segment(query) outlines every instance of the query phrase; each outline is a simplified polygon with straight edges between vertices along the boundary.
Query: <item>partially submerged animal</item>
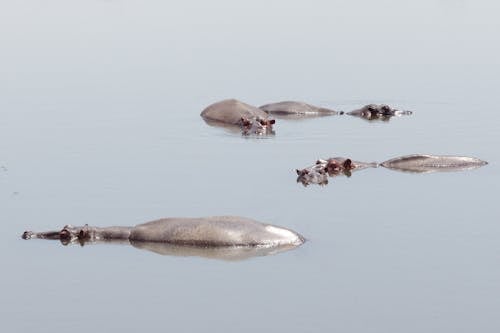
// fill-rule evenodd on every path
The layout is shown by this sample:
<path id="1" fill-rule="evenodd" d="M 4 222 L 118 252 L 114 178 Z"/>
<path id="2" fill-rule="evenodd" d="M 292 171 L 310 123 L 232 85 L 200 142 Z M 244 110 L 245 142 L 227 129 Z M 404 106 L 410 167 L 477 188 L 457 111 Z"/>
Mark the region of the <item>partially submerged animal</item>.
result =
<path id="1" fill-rule="evenodd" d="M 351 176 L 353 171 L 361 170 L 367 168 L 374 168 L 378 166 L 376 162 L 368 163 L 357 161 L 353 161 L 348 158 L 338 157 L 334 157 L 326 160 L 322 159 L 317 160 L 315 164 L 303 169 L 296 169 L 297 176 L 297 182 L 301 182 L 305 186 L 312 184 L 324 185 L 328 184 L 328 176 L 333 177 L 339 175 L 345 175 L 349 178 Z"/>
<path id="2" fill-rule="evenodd" d="M 239 127 L 244 135 L 257 135 L 274 134 L 273 127 L 275 123 L 275 119 L 270 119 L 267 113 L 260 109 L 235 99 L 228 99 L 213 104 L 204 109 L 201 113 L 201 115 L 206 122 L 211 125 L 222 126 L 228 126 Z"/>
<path id="3" fill-rule="evenodd" d="M 264 224 L 248 218 L 233 216 L 215 216 L 213 217 L 191 218 L 166 218 L 138 225 L 134 227 L 91 227 L 87 225 L 80 227 L 66 226 L 60 231 L 37 232 L 25 231 L 22 236 L 23 239 L 44 239 L 59 240 L 65 245 L 76 243 L 83 245 L 89 243 L 115 243 L 128 244 L 162 254 L 193 255 L 223 259 L 243 259 L 251 256 L 272 254 L 297 247 L 304 243 L 305 239 L 299 234 L 289 229 L 268 224 Z"/>
<path id="4" fill-rule="evenodd" d="M 411 115 L 413 111 L 408 111 L 398 110 L 391 107 L 385 104 L 368 104 L 359 109 L 352 111 L 346 113 L 349 115 L 359 117 L 368 120 L 378 120 L 387 121 L 391 118 L 397 116 L 407 115 Z"/>
<path id="5" fill-rule="evenodd" d="M 296 169 L 297 175 L 297 182 L 301 183 L 305 186 L 312 184 L 324 185 L 328 184 L 328 176 L 332 177 L 342 175 L 351 176 L 353 171 L 382 166 L 391 170 L 415 173 L 447 172 L 456 171 L 463 171 L 478 168 L 487 164 L 485 161 L 472 157 L 458 156 L 445 156 L 416 154 L 394 158 L 379 164 L 377 162 L 367 163 L 339 157 L 330 158 L 326 160 L 320 159 L 313 165 L 303 169 Z"/>
<path id="6" fill-rule="evenodd" d="M 382 166 L 389 169 L 399 171 L 417 173 L 446 172 L 457 171 L 461 171 L 478 168 L 487 164 L 487 162 L 476 158 L 463 156 L 449 156 L 427 155 L 420 155 L 416 154 L 412 155 L 402 156 L 388 160 L 380 164 Z"/>
<path id="7" fill-rule="evenodd" d="M 263 105 L 258 107 L 268 113 L 282 118 L 293 119 L 300 119 L 312 117 L 317 117 L 334 115 L 343 114 L 343 111 L 339 112 L 337 111 L 308 104 L 303 102 L 291 101 L 284 101 L 281 102 Z"/>

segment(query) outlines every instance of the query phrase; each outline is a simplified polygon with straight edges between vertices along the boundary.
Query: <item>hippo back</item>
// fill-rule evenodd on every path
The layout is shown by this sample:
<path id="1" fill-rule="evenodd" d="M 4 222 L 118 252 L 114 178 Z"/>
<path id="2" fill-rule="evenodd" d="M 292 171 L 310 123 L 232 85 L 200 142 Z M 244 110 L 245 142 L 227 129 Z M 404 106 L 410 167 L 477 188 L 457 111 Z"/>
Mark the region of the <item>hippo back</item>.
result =
<path id="1" fill-rule="evenodd" d="M 250 105 L 242 102 L 235 99 L 228 99 L 212 104 L 202 111 L 201 115 L 204 119 L 222 122 L 224 123 L 237 125 L 240 124 L 241 118 L 250 119 L 254 119 L 257 117 L 264 119 L 268 119 L 268 114 L 260 109 Z"/>
<path id="2" fill-rule="evenodd" d="M 441 172 L 454 171 L 461 171 L 478 168 L 487 164 L 487 162 L 473 157 L 461 156 L 450 156 L 428 155 L 414 154 L 416 155 L 410 155 L 394 158 L 381 163 L 381 166 L 394 170 L 406 172 L 419 173 Z"/>
<path id="3" fill-rule="evenodd" d="M 131 241 L 163 242 L 180 245 L 205 246 L 205 247 L 216 246 L 277 246 L 291 244 L 300 245 L 304 240 L 300 235 L 288 229 L 261 223 L 251 219 L 241 217 L 227 216 L 214 216 L 216 217 L 194 218 L 166 218 L 138 225 L 132 229 L 130 236 Z"/>
<path id="4" fill-rule="evenodd" d="M 325 108 L 321 108 L 303 102 L 291 101 L 284 101 L 282 102 L 268 104 L 258 107 L 261 109 L 270 114 L 283 115 L 333 115 L 339 112 Z"/>

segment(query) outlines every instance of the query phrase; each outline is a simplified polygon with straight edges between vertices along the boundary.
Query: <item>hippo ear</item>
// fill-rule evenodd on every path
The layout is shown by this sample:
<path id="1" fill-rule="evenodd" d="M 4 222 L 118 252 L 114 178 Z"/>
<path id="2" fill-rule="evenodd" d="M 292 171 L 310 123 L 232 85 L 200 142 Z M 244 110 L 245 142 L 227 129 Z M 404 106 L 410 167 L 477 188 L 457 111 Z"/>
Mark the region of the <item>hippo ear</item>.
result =
<path id="1" fill-rule="evenodd" d="M 295 170 L 297 174 L 298 175 L 300 176 L 301 175 L 301 171 L 298 169 Z"/>
<path id="2" fill-rule="evenodd" d="M 272 119 L 267 122 L 272 125 L 275 124 L 275 119 Z"/>

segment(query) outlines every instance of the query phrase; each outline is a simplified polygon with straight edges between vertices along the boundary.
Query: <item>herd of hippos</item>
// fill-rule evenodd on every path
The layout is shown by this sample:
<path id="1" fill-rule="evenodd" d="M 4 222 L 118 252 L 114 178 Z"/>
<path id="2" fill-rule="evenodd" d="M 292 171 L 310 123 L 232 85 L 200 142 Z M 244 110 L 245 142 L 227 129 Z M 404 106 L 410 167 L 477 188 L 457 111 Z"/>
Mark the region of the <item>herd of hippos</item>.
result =
<path id="1" fill-rule="evenodd" d="M 67 225 L 62 230 L 43 232 L 24 231 L 22 239 L 44 239 L 59 240 L 63 245 L 74 244 L 117 243 L 130 245 L 164 255 L 193 256 L 230 260 L 238 260 L 256 256 L 273 254 L 294 248 L 304 243 L 306 239 L 293 230 L 237 216 L 215 216 L 198 218 L 165 218 L 131 227 L 91 227 L 87 225 L 76 227 Z M 242 135 L 274 135 L 275 118 L 304 118 L 346 114 L 370 120 L 381 120 L 386 121 L 395 116 L 412 115 L 411 111 L 398 110 L 386 105 L 369 104 L 359 109 L 348 112 L 337 111 L 300 102 L 287 101 L 255 107 L 234 99 L 228 99 L 213 104 L 202 110 L 201 115 L 208 124 L 241 130 Z M 328 178 L 340 175 L 351 176 L 352 172 L 368 168 L 384 167 L 393 170 L 417 173 L 456 171 L 478 168 L 488 163 L 477 158 L 458 156 L 410 155 L 391 159 L 381 163 L 366 163 L 340 157 L 317 160 L 312 166 L 297 170 L 297 181 L 304 185 L 315 184 L 324 185 L 328 183 Z"/>

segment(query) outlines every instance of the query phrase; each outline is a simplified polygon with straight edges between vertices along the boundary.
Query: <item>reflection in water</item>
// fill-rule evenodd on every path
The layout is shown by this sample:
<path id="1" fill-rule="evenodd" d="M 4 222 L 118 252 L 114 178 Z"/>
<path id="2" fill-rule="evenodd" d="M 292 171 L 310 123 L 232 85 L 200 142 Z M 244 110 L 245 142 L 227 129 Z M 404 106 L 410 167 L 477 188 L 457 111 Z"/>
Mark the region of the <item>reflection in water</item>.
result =
<path id="1" fill-rule="evenodd" d="M 291 250 L 299 246 L 291 244 L 273 247 L 269 246 L 242 246 L 220 247 L 201 247 L 185 245 L 179 245 L 157 242 L 137 241 L 126 239 L 94 240 L 80 240 L 69 242 L 60 239 L 61 243 L 65 246 L 78 244 L 82 246 L 89 245 L 131 245 L 135 248 L 150 251 L 158 254 L 167 256 L 190 257 L 194 256 L 203 258 L 230 261 L 236 261 L 249 259 L 253 257 L 259 257 L 273 255 Z"/>
<path id="2" fill-rule="evenodd" d="M 237 125 L 225 123 L 220 121 L 203 118 L 204 120 L 209 126 L 223 128 L 228 131 L 234 134 L 240 134 L 245 137 L 259 137 L 274 136 L 275 132 L 273 128 L 269 129 L 264 133 L 256 134 L 258 133 L 245 133 L 240 125 Z"/>
<path id="3" fill-rule="evenodd" d="M 283 245 L 278 247 L 252 246 L 220 247 L 205 247 L 203 248 L 191 246 L 182 246 L 165 243 L 134 241 L 130 241 L 131 245 L 137 248 L 147 250 L 162 255 L 187 257 L 188 256 L 196 256 L 211 259 L 215 259 L 231 261 L 236 261 L 248 259 L 254 257 L 273 255 L 293 249 L 298 245 Z"/>
<path id="4" fill-rule="evenodd" d="M 487 162 L 476 158 L 461 156 L 449 156 L 423 155 L 415 154 L 394 158 L 379 164 L 377 162 L 367 163 L 339 157 L 330 158 L 326 160 L 320 159 L 313 165 L 303 169 L 296 169 L 298 176 L 296 180 L 306 186 L 313 184 L 324 185 L 328 184 L 328 176 L 333 177 L 343 175 L 350 177 L 354 171 L 381 166 L 396 171 L 412 173 L 454 172 L 475 169 L 487 164 Z"/>

